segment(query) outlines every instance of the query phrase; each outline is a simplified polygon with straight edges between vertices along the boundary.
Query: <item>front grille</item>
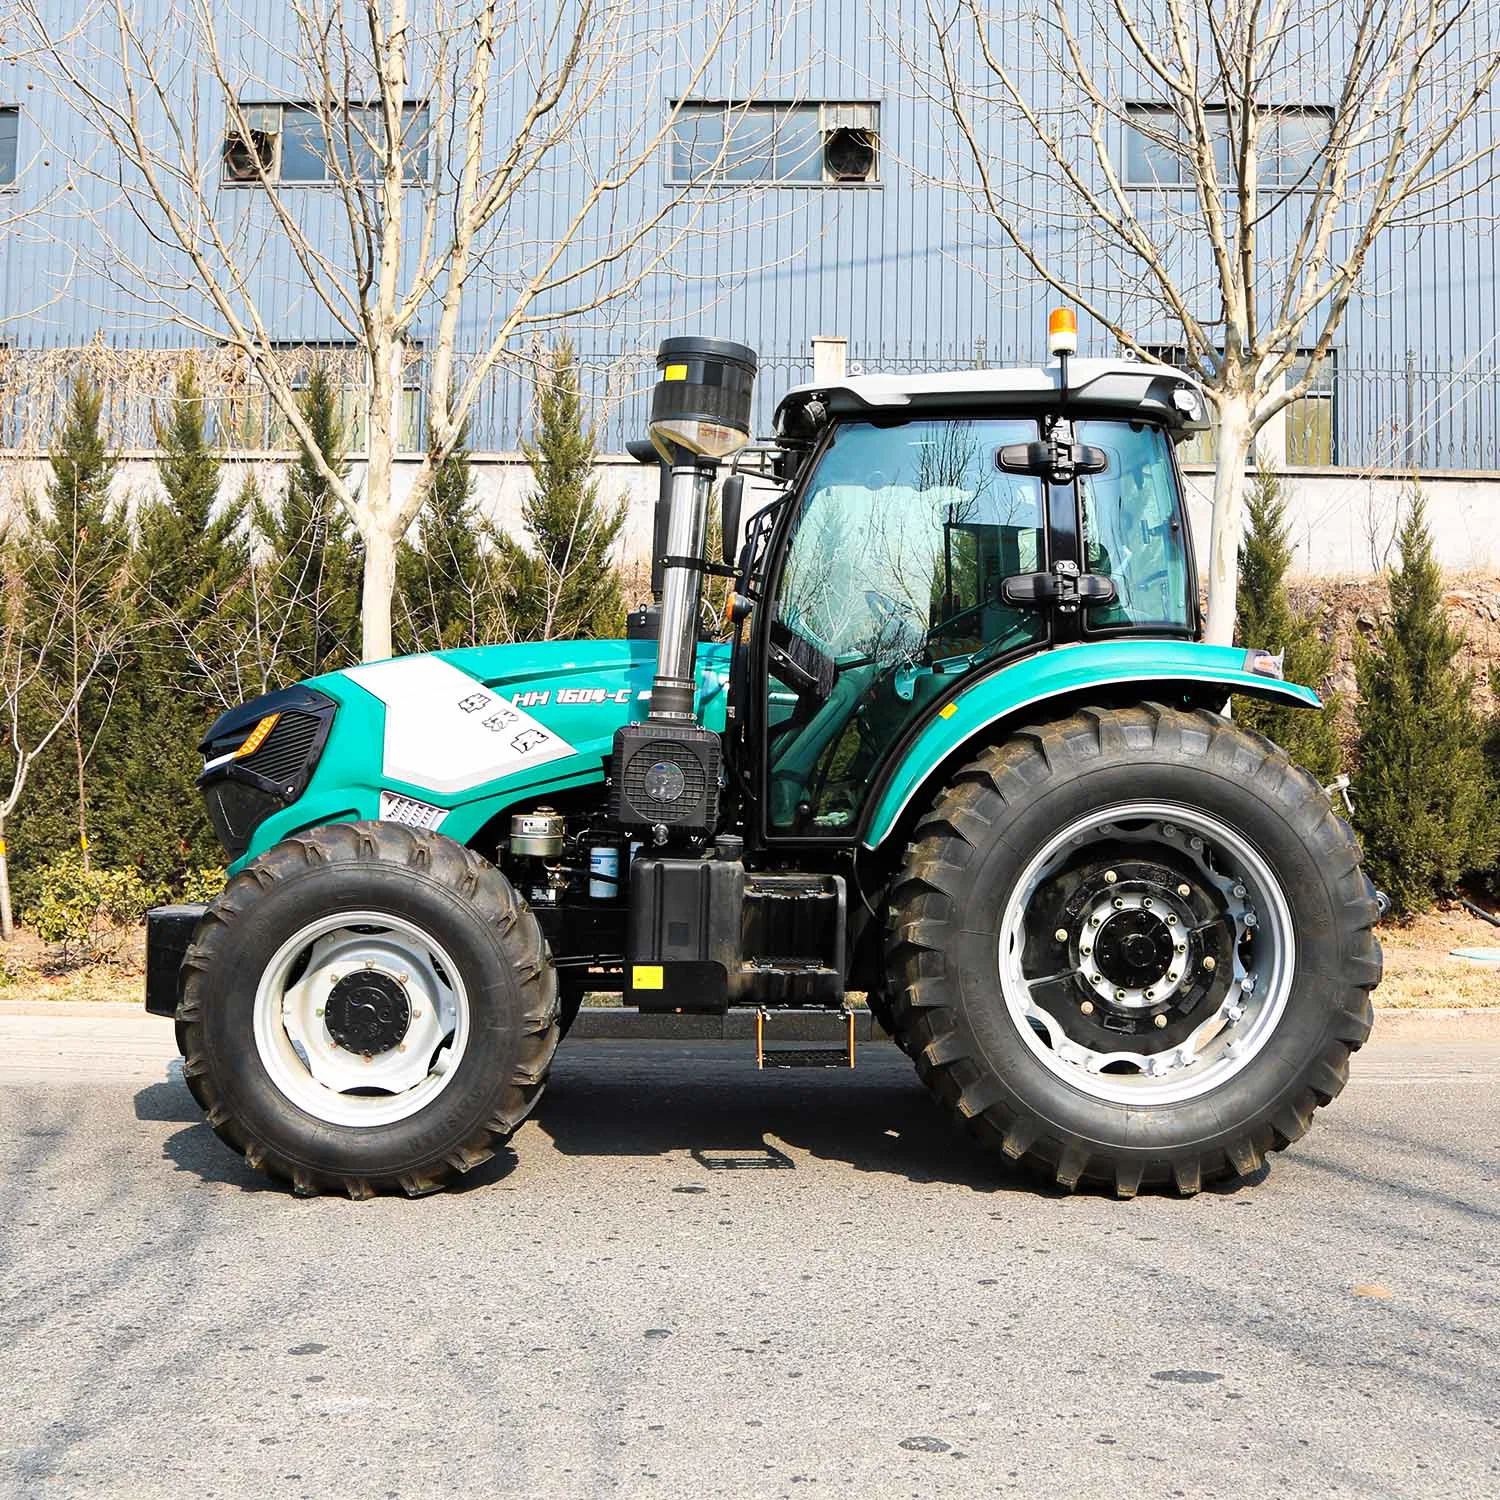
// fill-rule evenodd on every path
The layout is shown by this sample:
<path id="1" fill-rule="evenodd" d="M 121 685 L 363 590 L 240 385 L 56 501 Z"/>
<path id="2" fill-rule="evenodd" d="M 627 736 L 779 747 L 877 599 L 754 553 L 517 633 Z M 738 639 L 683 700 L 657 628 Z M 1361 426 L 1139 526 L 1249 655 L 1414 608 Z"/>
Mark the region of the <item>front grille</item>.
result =
<path id="1" fill-rule="evenodd" d="M 264 743 L 239 764 L 283 786 L 296 783 L 301 777 L 321 726 L 321 718 L 312 714 L 284 710 Z"/>

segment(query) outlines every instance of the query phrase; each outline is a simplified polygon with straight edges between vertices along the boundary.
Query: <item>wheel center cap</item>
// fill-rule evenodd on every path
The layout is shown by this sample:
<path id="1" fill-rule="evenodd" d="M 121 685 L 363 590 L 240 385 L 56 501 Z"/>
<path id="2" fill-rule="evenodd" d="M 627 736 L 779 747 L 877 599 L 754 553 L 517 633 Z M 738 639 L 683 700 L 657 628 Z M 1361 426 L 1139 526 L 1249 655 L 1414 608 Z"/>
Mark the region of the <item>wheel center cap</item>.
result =
<path id="1" fill-rule="evenodd" d="M 1174 952 L 1172 936 L 1166 924 L 1153 912 L 1140 909 L 1120 911 L 1108 919 L 1100 929 L 1095 944 L 1095 960 L 1100 973 L 1113 984 L 1129 989 L 1136 989 L 1155 983 L 1167 973 Z"/>
<path id="2" fill-rule="evenodd" d="M 411 1019 L 411 1005 L 404 987 L 392 976 L 373 970 L 361 970 L 343 977 L 334 984 L 325 1003 L 324 1021 L 330 1036 L 341 1047 L 362 1056 L 372 1056 L 389 1051 L 399 1043 L 408 1031 Z"/>

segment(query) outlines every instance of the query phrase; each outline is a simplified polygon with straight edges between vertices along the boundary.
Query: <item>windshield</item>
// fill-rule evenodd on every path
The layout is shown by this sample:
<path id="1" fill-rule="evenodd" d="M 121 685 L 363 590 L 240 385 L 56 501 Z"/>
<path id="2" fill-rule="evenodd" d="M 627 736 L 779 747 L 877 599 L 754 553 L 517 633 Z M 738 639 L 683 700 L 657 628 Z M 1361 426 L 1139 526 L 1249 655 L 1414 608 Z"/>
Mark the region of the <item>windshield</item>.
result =
<path id="1" fill-rule="evenodd" d="M 1045 611 L 1009 607 L 1000 598 L 1003 578 L 1046 568 L 1044 490 L 1038 478 L 1001 472 L 995 459 L 1000 446 L 1036 440 L 1035 422 L 1016 419 L 840 424 L 820 459 L 796 513 L 773 616 L 769 693 L 770 822 L 775 828 L 836 831 L 853 824 L 877 764 L 908 723 L 975 661 L 1042 639 L 1049 627 Z M 806 664 L 808 644 L 833 670 L 801 678 L 788 665 L 778 674 L 776 641 Z"/>
<path id="2" fill-rule="evenodd" d="M 1117 598 L 1113 604 L 1093 607 L 1088 612 L 1089 629 L 1149 628 L 1189 630 L 1193 627 L 1186 540 L 1168 437 L 1158 428 L 1115 421 L 1080 421 L 1075 425 L 1078 442 L 1102 450 L 1109 461 L 1104 473 L 1078 477 L 1086 571 L 1107 575 L 1115 581 Z"/>

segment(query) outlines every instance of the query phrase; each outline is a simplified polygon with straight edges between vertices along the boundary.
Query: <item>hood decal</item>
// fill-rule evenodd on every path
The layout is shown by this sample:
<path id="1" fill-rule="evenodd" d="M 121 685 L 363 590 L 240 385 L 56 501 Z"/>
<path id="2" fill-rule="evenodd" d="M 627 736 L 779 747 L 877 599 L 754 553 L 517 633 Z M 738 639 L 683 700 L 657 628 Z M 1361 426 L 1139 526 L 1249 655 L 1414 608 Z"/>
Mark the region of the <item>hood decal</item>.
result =
<path id="1" fill-rule="evenodd" d="M 349 668 L 344 674 L 386 705 L 382 775 L 442 794 L 459 794 L 508 775 L 578 753 L 573 746 L 520 708 L 449 663 L 435 656 L 411 656 Z"/>

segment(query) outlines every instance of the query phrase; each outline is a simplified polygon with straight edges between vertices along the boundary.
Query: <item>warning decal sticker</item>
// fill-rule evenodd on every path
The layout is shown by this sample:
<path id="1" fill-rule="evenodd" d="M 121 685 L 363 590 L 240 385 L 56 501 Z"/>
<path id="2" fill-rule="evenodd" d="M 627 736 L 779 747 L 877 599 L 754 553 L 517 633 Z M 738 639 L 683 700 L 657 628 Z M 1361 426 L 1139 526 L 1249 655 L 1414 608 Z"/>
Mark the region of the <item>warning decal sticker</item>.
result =
<path id="1" fill-rule="evenodd" d="M 352 668 L 344 674 L 386 704 L 383 769 L 385 779 L 404 781 L 439 793 L 454 794 L 576 753 L 573 746 L 516 706 L 440 658 L 416 655 Z"/>

